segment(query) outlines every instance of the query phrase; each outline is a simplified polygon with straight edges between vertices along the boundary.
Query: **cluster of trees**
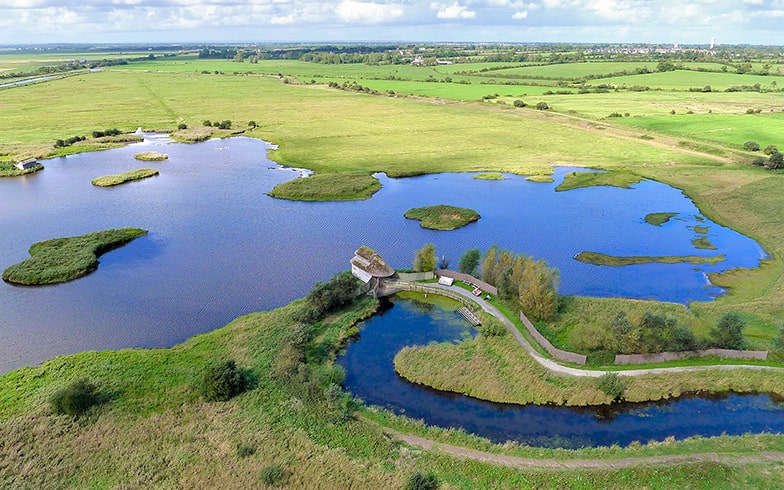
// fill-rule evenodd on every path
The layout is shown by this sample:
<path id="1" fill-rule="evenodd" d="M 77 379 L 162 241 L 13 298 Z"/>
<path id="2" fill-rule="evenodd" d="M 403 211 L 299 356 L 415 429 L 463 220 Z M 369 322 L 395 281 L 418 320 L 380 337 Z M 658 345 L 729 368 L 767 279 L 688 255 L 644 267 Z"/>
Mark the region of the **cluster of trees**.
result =
<path id="1" fill-rule="evenodd" d="M 86 140 L 86 137 L 82 136 L 74 136 L 64 140 L 60 139 L 56 140 L 54 147 L 59 148 L 63 147 L 70 146 L 75 143 Z"/>
<path id="2" fill-rule="evenodd" d="M 220 121 L 203 120 L 203 126 L 208 127 L 215 127 L 219 129 L 225 129 L 223 130 L 231 129 L 232 123 L 230 120 L 226 120 Z"/>
<path id="3" fill-rule="evenodd" d="M 536 260 L 529 256 L 512 252 L 494 245 L 483 254 L 476 247 L 467 251 L 459 258 L 458 267 L 460 272 L 476 276 L 479 269 L 482 280 L 497 287 L 499 296 L 505 300 L 515 301 L 526 314 L 541 320 L 552 320 L 557 312 L 559 300 L 558 292 L 559 274 L 557 269 L 549 267 L 543 259 Z M 416 251 L 412 269 L 418 272 L 435 270 L 438 265 L 434 245 L 429 243 Z M 447 259 L 442 259 L 441 269 L 448 265 Z"/>
<path id="4" fill-rule="evenodd" d="M 341 307 L 349 303 L 357 296 L 359 285 L 358 280 L 352 275 L 350 271 L 344 271 L 335 275 L 326 283 L 320 281 L 316 283 L 304 300 L 305 305 L 296 316 L 298 321 L 305 323 L 309 323 L 315 321 L 331 311 Z"/>
<path id="5" fill-rule="evenodd" d="M 107 129 L 103 131 L 92 131 L 92 137 L 94 138 L 98 138 L 108 136 L 116 136 L 121 134 L 120 129 L 119 131 L 117 128 Z"/>
<path id="6" fill-rule="evenodd" d="M 784 168 L 784 155 L 778 149 L 776 145 L 770 144 L 764 148 L 763 153 L 768 156 L 768 158 L 760 157 L 755 157 L 752 161 L 752 165 L 765 167 L 769 170 L 776 170 Z M 748 151 L 756 152 L 761 150 L 761 146 L 755 141 L 745 141 L 743 145 L 744 149 Z"/>

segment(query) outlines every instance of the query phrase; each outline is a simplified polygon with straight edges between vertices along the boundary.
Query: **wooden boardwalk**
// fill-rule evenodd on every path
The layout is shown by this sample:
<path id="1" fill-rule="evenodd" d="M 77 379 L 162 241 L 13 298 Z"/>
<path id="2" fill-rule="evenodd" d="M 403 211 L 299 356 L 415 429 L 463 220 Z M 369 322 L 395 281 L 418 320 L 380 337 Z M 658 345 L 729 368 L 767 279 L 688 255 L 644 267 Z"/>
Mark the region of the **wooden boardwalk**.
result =
<path id="1" fill-rule="evenodd" d="M 481 325 L 480 321 L 473 312 L 472 312 L 466 307 L 462 307 L 457 310 L 471 325 L 475 327 Z"/>

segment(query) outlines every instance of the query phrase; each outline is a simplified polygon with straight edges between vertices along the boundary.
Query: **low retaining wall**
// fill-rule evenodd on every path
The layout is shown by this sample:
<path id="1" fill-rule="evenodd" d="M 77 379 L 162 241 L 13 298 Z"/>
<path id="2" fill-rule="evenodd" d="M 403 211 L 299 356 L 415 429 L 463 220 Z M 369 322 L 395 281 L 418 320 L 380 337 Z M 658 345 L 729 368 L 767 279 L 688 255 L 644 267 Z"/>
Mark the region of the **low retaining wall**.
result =
<path id="1" fill-rule="evenodd" d="M 444 288 L 440 288 L 419 283 L 392 283 L 388 285 L 390 293 L 394 292 L 407 291 L 417 291 L 444 296 L 457 301 L 470 309 L 468 310 L 475 310 L 478 305 L 469 298 L 457 293 Z"/>
<path id="2" fill-rule="evenodd" d="M 397 272 L 397 275 L 400 281 L 407 282 L 413 282 L 434 279 L 436 275 L 431 271 L 427 272 L 409 273 L 401 272 Z"/>
<path id="3" fill-rule="evenodd" d="M 544 337 L 534 326 L 526 316 L 521 311 L 520 315 L 520 319 L 526 327 L 528 331 L 536 340 L 541 346 L 545 348 L 550 355 L 559 360 L 582 365 L 586 365 L 587 356 L 562 350 L 557 348 L 551 344 L 549 340 Z"/>
<path id="4" fill-rule="evenodd" d="M 619 365 L 640 364 L 657 363 L 683 359 L 691 357 L 699 357 L 716 356 L 723 358 L 753 360 L 766 360 L 769 351 L 748 351 L 721 349 L 709 349 L 701 351 L 665 352 L 653 354 L 616 355 L 614 364 Z"/>
<path id="5" fill-rule="evenodd" d="M 498 291 L 496 287 L 478 279 L 470 275 L 450 270 L 441 269 L 434 272 L 437 277 L 448 277 L 473 284 L 477 286 L 484 291 L 496 296 L 498 295 Z"/>

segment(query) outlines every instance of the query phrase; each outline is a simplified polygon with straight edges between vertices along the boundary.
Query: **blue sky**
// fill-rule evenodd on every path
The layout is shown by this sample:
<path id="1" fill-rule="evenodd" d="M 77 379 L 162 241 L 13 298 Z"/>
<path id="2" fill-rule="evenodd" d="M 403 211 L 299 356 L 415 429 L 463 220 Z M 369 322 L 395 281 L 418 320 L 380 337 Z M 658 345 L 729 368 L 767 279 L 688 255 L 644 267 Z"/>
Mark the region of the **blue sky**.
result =
<path id="1" fill-rule="evenodd" d="M 337 1 L 285 0 L 0 0 L 0 44 L 111 42 L 163 43 L 167 42 L 412 41 L 587 42 L 708 44 L 713 36 L 718 44 L 784 44 L 781 28 L 784 24 L 784 0 L 688 0 L 684 1 L 612 0 L 447 0 L 421 1 L 397 0 L 343 0 Z"/>

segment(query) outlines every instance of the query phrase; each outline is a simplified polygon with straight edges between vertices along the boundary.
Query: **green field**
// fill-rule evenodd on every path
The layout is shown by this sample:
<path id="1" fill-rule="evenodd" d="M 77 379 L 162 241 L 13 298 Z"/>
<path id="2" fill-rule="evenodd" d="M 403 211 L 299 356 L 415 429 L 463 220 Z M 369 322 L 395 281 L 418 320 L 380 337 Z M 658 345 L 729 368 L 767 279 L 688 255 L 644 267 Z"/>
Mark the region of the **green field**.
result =
<path id="1" fill-rule="evenodd" d="M 710 86 L 712 90 L 722 91 L 732 87 L 745 85 L 750 86 L 758 84 L 763 88 L 776 88 L 784 84 L 784 77 L 779 75 L 773 76 L 767 76 L 731 73 L 698 72 L 689 70 L 678 70 L 674 71 L 612 77 L 591 80 L 591 85 L 606 84 L 611 84 L 618 87 L 628 87 L 636 85 L 667 90 L 687 90 L 692 87 L 699 88 Z"/>

